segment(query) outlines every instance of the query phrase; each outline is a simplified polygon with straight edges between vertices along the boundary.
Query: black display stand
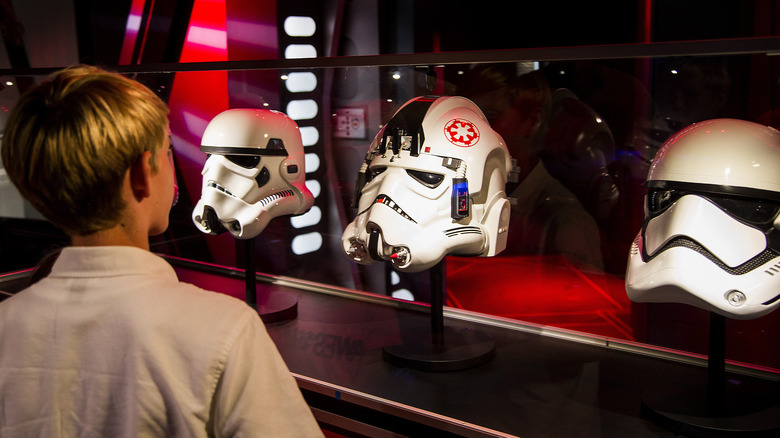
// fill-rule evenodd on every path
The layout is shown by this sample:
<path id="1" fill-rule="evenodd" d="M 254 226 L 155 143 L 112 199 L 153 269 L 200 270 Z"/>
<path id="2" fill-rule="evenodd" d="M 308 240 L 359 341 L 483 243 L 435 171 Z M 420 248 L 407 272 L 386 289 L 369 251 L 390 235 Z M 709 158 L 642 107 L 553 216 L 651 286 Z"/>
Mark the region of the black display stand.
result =
<path id="1" fill-rule="evenodd" d="M 257 296 L 255 252 L 254 238 L 245 240 L 245 273 L 246 295 L 246 303 L 257 311 L 263 322 L 267 324 L 271 323 L 288 321 L 297 318 L 298 310 L 298 302 L 297 298 L 285 293 L 277 291 L 267 291 L 261 295 L 259 302 Z"/>
<path id="2" fill-rule="evenodd" d="M 664 399 L 651 402 L 643 401 L 641 407 L 641 416 L 673 432 L 692 437 L 761 436 L 780 436 L 780 407 L 773 400 L 769 400 L 738 386 L 734 388 L 727 387 L 725 368 L 726 317 L 710 311 L 709 334 L 709 348 L 706 386 L 702 391 L 679 394 Z"/>
<path id="3" fill-rule="evenodd" d="M 430 275 L 431 293 L 430 304 L 431 326 L 429 330 L 424 328 L 403 331 L 402 337 L 407 340 L 403 344 L 383 347 L 383 360 L 396 365 L 424 371 L 455 371 L 475 367 L 489 362 L 495 355 L 495 344 L 489 336 L 481 332 L 465 327 L 445 326 L 443 314 L 443 260 L 429 270 Z"/>

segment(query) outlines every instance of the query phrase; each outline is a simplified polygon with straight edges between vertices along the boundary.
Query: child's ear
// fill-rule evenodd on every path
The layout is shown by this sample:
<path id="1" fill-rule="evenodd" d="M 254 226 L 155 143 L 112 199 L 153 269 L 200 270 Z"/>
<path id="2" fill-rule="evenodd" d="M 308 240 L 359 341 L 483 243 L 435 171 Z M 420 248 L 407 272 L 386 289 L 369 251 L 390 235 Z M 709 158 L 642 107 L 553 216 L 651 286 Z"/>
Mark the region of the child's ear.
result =
<path id="1" fill-rule="evenodd" d="M 134 197 L 138 201 L 151 195 L 152 172 L 151 161 L 152 156 L 150 151 L 145 151 L 131 166 L 129 170 L 130 185 Z"/>

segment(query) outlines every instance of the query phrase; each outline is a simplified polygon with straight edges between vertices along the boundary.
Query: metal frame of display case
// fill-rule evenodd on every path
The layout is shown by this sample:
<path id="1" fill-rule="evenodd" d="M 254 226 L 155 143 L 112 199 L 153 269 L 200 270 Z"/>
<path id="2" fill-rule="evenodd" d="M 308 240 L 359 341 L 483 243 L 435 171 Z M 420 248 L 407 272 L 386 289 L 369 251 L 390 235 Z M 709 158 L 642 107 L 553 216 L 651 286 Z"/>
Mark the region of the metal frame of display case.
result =
<path id="1" fill-rule="evenodd" d="M 328 57 L 292 59 L 196 62 L 168 64 L 146 64 L 109 66 L 112 70 L 122 73 L 169 73 L 203 71 L 231 71 L 242 70 L 339 68 L 352 67 L 415 66 L 425 67 L 452 64 L 473 64 L 530 61 L 560 61 L 626 59 L 685 56 L 703 56 L 757 54 L 780 55 L 780 37 L 734 39 L 593 46 L 517 49 L 486 51 L 476 51 Z M 43 76 L 59 70 L 64 67 L 0 69 L 0 76 Z"/>

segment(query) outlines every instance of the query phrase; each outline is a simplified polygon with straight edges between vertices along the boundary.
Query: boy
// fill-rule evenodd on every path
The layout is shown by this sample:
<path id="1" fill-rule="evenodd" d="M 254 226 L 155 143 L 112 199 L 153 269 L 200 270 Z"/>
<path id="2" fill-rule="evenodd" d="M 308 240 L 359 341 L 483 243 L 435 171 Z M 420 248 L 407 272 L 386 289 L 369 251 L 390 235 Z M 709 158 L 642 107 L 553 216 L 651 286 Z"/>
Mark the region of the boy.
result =
<path id="1" fill-rule="evenodd" d="M 79 66 L 60 71 L 22 96 L 9 116 L 0 150 L 7 174 L 25 198 L 49 220 L 63 229 L 72 239 L 72 247 L 64 248 L 48 276 L 0 304 L 0 436 L 323 436 L 294 381 L 256 313 L 239 300 L 179 282 L 172 267 L 149 251 L 148 236 L 164 232 L 175 193 L 166 106 L 155 94 L 138 82 L 93 67 Z"/>

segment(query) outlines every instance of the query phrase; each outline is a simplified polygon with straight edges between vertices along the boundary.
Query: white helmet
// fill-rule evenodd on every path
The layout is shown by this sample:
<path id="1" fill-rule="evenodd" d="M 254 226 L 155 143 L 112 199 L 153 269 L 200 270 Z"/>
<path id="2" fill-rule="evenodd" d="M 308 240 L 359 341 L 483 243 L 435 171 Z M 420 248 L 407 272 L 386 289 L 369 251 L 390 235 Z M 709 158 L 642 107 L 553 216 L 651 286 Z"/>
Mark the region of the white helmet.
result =
<path id="1" fill-rule="evenodd" d="M 202 172 L 202 195 L 193 211 L 193 222 L 203 233 L 218 234 L 228 230 L 235 238 L 250 239 L 260 234 L 272 218 L 284 215 L 294 215 L 306 212 L 313 204 L 314 198 L 305 185 L 304 155 L 301 136 L 297 123 L 281 112 L 262 109 L 230 109 L 219 114 L 210 121 L 202 137 L 201 150 L 209 154 Z"/>
<path id="2" fill-rule="evenodd" d="M 405 103 L 378 134 L 370 146 L 359 174 L 352 206 L 359 209 L 356 219 L 347 226 L 342 236 L 342 247 L 349 258 L 363 265 L 388 260 L 400 271 L 415 272 L 430 268 L 448 254 L 475 256 L 492 256 L 505 249 L 510 208 L 505 193 L 507 175 L 511 168 L 509 153 L 501 137 L 491 128 L 481 110 L 471 101 L 462 97 L 417 97 Z"/>
<path id="3" fill-rule="evenodd" d="M 761 316 L 773 310 L 780 302 L 780 145 L 780 132 L 772 128 L 746 121 L 730 119 L 715 119 L 694 124 L 677 133 L 667 140 L 655 156 L 648 175 L 644 225 L 631 247 L 626 276 L 626 288 L 629 298 L 638 302 L 684 302 L 735 319 L 749 319 Z"/>

